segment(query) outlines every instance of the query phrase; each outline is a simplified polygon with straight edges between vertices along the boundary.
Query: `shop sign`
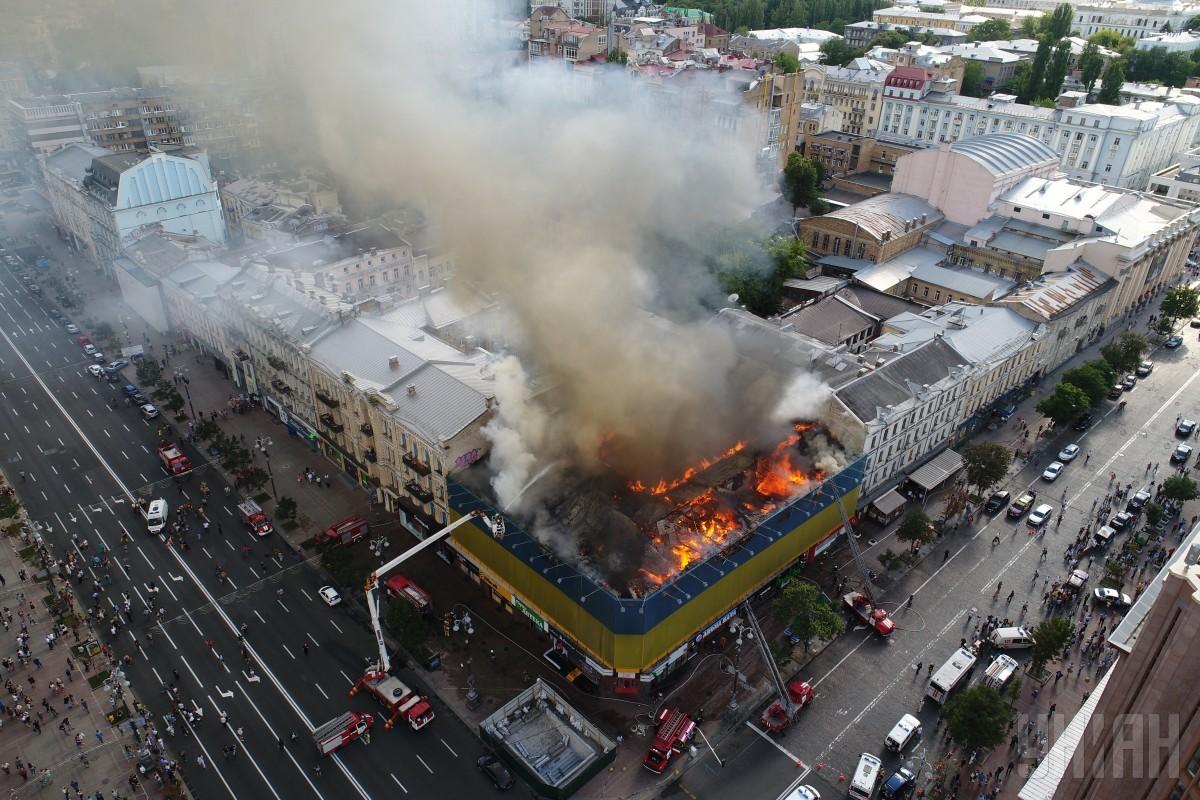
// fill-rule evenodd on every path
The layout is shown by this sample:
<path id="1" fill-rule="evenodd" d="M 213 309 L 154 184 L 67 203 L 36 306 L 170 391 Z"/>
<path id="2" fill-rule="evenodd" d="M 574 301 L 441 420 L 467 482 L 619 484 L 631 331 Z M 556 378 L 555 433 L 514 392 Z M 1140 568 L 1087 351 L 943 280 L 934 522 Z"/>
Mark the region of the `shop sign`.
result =
<path id="1" fill-rule="evenodd" d="M 514 594 L 512 597 L 512 605 L 531 620 L 537 628 L 544 632 L 548 632 L 549 628 L 548 624 L 544 618 L 524 603 Z"/>
<path id="2" fill-rule="evenodd" d="M 694 642 L 699 643 L 717 630 L 736 615 L 736 607 L 735 607 L 715 621 L 694 637 Z"/>

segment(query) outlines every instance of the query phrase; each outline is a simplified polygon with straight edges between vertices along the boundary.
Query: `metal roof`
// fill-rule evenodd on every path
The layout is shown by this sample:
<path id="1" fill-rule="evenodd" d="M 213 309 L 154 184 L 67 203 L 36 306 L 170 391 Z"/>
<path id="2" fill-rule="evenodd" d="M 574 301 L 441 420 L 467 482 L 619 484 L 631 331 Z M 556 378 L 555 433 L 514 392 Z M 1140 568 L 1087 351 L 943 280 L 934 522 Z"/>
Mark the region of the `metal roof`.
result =
<path id="1" fill-rule="evenodd" d="M 876 238 L 881 238 L 884 233 L 890 231 L 892 235 L 905 232 L 905 222 L 916 219 L 920 225 L 922 214 L 926 217 L 925 223 L 942 220 L 942 214 L 923 199 L 902 193 L 885 193 L 861 201 L 845 208 L 834 211 L 824 215 L 824 219 L 840 219 L 856 225 L 864 232 Z"/>
<path id="2" fill-rule="evenodd" d="M 1003 175 L 1046 163 L 1059 164 L 1060 158 L 1054 150 L 1039 140 L 1027 135 L 1011 133 L 996 133 L 959 140 L 950 146 L 951 151 L 965 155 L 985 167 L 994 175 Z"/>
<path id="3" fill-rule="evenodd" d="M 932 387 L 948 377 L 956 367 L 967 363 L 967 359 L 942 338 L 936 338 L 923 345 L 881 366 L 849 383 L 836 391 L 837 396 L 858 419 L 864 422 L 875 420 L 882 408 L 899 406 L 910 400 L 926 385 Z M 867 358 L 873 353 L 868 350 Z"/>
<path id="4" fill-rule="evenodd" d="M 993 300 L 1003 295 L 1015 285 L 1015 281 L 995 275 L 987 274 L 969 269 L 953 269 L 924 263 L 912 271 L 911 275 L 913 279 L 945 288 L 949 291 L 967 295 L 984 300 Z"/>
<path id="5" fill-rule="evenodd" d="M 909 479 L 928 492 L 935 489 L 963 466 L 963 460 L 960 454 L 952 450 L 947 449 L 919 468 L 909 476 Z"/>
<path id="6" fill-rule="evenodd" d="M 1076 305 L 1105 292 L 1116 286 L 1116 281 L 1085 262 L 1078 260 L 1067 271 L 1044 273 L 1035 281 L 1005 297 L 999 302 L 1023 306 L 1044 320 L 1051 320 L 1067 312 Z"/>

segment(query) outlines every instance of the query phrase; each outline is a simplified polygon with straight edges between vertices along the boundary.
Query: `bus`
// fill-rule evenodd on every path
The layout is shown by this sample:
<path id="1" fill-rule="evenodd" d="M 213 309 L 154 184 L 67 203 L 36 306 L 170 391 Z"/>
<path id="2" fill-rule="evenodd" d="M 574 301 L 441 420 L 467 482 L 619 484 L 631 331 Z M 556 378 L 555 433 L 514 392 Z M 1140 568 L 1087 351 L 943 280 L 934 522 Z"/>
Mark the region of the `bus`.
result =
<path id="1" fill-rule="evenodd" d="M 951 658 L 934 673 L 927 689 L 926 696 L 939 704 L 944 703 L 950 693 L 963 684 L 971 672 L 976 662 L 976 657 L 974 653 L 966 649 L 958 649 Z"/>

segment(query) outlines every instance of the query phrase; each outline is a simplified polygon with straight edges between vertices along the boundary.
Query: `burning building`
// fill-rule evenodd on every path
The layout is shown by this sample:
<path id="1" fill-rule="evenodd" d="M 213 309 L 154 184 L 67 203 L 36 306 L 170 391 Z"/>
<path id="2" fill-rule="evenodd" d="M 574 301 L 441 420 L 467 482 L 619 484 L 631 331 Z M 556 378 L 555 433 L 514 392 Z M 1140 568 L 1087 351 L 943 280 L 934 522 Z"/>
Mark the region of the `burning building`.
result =
<path id="1" fill-rule="evenodd" d="M 647 483 L 611 472 L 560 476 L 535 516 L 506 519 L 506 534 L 497 540 L 481 524 L 460 526 L 452 540 L 460 568 L 489 589 L 493 600 L 524 616 L 548 637 L 556 660 L 573 663 L 606 691 L 634 694 L 647 690 L 681 664 L 732 617 L 738 604 L 763 588 L 805 554 L 812 555 L 843 525 L 835 502 L 853 514 L 864 470 L 863 459 L 851 456 L 819 425 L 798 423 L 783 440 L 762 447 L 736 442 L 678 474 Z M 449 505 L 455 516 L 481 510 L 490 515 L 498 512 L 489 487 L 489 465 L 485 460 L 448 479 Z M 551 526 L 555 537 L 546 537 L 543 527 Z M 556 541 L 574 545 L 548 547 Z"/>

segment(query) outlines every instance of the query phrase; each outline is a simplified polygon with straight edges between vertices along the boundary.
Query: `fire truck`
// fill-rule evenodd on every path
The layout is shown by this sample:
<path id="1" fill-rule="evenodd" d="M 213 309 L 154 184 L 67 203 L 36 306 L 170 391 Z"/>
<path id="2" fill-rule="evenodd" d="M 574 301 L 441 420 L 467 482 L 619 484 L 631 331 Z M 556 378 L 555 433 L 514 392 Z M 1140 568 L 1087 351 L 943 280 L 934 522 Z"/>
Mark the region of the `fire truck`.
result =
<path id="1" fill-rule="evenodd" d="M 427 613 L 431 606 L 431 596 L 417 584 L 404 576 L 398 574 L 385 579 L 385 590 L 390 598 L 401 598 L 412 604 L 419 613 Z"/>
<path id="2" fill-rule="evenodd" d="M 240 515 L 248 530 L 260 537 L 266 536 L 273 532 L 273 527 L 271 522 L 257 503 L 249 498 L 237 506 Z"/>
<path id="3" fill-rule="evenodd" d="M 171 475 L 182 475 L 191 471 L 192 467 L 189 460 L 174 443 L 164 441 L 159 444 L 158 454 L 164 470 Z"/>
<path id="4" fill-rule="evenodd" d="M 851 614 L 863 624 L 869 627 L 882 637 L 888 637 L 895 631 L 895 625 L 886 611 L 874 605 L 868 595 L 863 592 L 852 591 L 843 596 L 844 604 Z"/>
<path id="5" fill-rule="evenodd" d="M 660 710 L 656 720 L 657 728 L 654 739 L 643 760 L 644 767 L 657 774 L 663 773 L 672 757 L 682 753 L 694 736 L 697 724 L 686 714 L 681 711 L 664 708 Z"/>
<path id="6" fill-rule="evenodd" d="M 350 696 L 354 696 L 358 691 L 365 689 L 380 701 L 389 713 L 384 724 L 385 730 L 390 730 L 398 719 L 405 719 L 414 731 L 419 731 L 435 718 L 435 714 L 427 699 L 409 688 L 398 678 L 383 671 L 369 671 L 351 689 Z"/>
<path id="7" fill-rule="evenodd" d="M 347 712 L 317 728 L 313 733 L 313 739 L 319 754 L 327 756 L 348 744 L 365 736 L 369 744 L 369 733 L 374 723 L 374 716 L 368 712 Z"/>
<path id="8" fill-rule="evenodd" d="M 475 511 L 461 517 L 381 566 L 377 571 L 369 575 L 365 583 L 365 594 L 378 651 L 378 660 L 368 665 L 364 674 L 350 691 L 350 697 L 365 689 L 376 697 L 390 714 L 383 727 L 389 731 L 396 720 L 403 717 L 414 730 L 419 730 L 433 720 L 434 712 L 427 700 L 409 688 L 398 678 L 391 674 L 391 663 L 380 621 L 378 592 L 380 577 L 422 550 L 440 541 L 460 526 L 475 519 L 483 519 L 494 537 L 503 537 L 504 527 L 502 518 L 489 519 L 481 512 Z"/>

